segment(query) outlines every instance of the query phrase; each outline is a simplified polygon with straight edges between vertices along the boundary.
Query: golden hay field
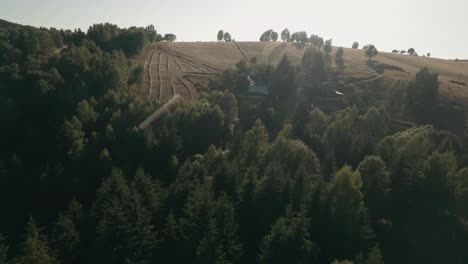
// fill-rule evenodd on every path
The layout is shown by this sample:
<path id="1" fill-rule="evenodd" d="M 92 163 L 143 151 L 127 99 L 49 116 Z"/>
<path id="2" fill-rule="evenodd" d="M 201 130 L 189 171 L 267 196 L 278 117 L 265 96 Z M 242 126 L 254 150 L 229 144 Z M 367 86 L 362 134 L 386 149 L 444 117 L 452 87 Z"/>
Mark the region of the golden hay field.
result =
<path id="1" fill-rule="evenodd" d="M 216 76 L 227 69 L 234 67 L 236 63 L 243 59 L 250 60 L 255 57 L 258 63 L 262 63 L 276 65 L 285 53 L 293 64 L 299 64 L 306 48 L 298 48 L 290 43 L 268 42 L 175 42 L 173 43 L 158 43 L 147 48 L 135 61 L 140 64 L 145 66 L 146 77 L 145 81 L 146 91 L 149 95 L 163 100 L 167 100 L 177 94 L 188 100 L 195 98 L 196 92 L 193 79 Z M 446 99 L 453 102 L 458 102 L 468 105 L 468 63 L 431 58 L 381 52 L 374 60 L 384 64 L 401 68 L 401 70 L 384 70 L 384 77 L 387 82 L 412 80 L 421 68 L 426 67 L 435 72 L 439 73 L 439 79 L 441 83 L 441 95 Z M 355 49 L 345 48 L 344 53 L 345 68 L 340 74 L 340 78 L 347 82 L 371 78 L 378 74 L 367 65 L 367 60 L 362 49 Z M 335 54 L 337 47 L 331 53 Z"/>

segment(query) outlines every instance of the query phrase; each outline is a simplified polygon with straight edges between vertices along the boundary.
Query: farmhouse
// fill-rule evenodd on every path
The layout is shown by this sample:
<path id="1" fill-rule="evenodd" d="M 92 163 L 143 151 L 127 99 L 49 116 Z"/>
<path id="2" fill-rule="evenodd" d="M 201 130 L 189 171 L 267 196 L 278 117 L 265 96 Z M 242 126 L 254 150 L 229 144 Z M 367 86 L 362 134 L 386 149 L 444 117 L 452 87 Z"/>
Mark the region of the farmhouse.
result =
<path id="1" fill-rule="evenodd" d="M 256 84 L 250 76 L 247 76 L 247 78 L 250 83 L 248 89 L 248 93 L 254 95 L 267 95 L 269 91 L 269 85 L 267 84 Z"/>
<path id="2" fill-rule="evenodd" d="M 269 85 L 257 85 L 253 84 L 255 85 L 249 85 L 248 89 L 248 93 L 250 94 L 263 95 L 267 95 L 269 91 Z"/>

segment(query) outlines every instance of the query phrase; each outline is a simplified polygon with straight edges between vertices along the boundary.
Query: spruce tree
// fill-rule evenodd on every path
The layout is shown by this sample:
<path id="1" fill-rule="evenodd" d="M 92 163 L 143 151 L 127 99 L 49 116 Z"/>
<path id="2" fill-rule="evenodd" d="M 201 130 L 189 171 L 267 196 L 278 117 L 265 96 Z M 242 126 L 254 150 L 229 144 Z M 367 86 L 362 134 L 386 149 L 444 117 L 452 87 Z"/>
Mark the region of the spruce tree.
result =
<path id="1" fill-rule="evenodd" d="M 0 235 L 0 264 L 7 264 L 7 262 L 8 252 L 10 247 L 5 237 L 1 234 Z"/>
<path id="2" fill-rule="evenodd" d="M 300 214 L 295 216 L 291 215 L 279 218 L 272 227 L 270 233 L 266 235 L 263 241 L 259 258 L 259 263 L 272 264 L 279 263 L 319 263 L 318 260 L 319 247 L 313 242 L 307 230 L 308 220 Z"/>
<path id="3" fill-rule="evenodd" d="M 23 264 L 51 264 L 60 263 L 56 257 L 49 247 L 47 242 L 47 238 L 42 232 L 41 228 L 38 227 L 34 219 L 31 216 L 26 226 L 26 233 L 21 244 L 19 256 L 15 260 L 14 258 L 14 263 Z"/>

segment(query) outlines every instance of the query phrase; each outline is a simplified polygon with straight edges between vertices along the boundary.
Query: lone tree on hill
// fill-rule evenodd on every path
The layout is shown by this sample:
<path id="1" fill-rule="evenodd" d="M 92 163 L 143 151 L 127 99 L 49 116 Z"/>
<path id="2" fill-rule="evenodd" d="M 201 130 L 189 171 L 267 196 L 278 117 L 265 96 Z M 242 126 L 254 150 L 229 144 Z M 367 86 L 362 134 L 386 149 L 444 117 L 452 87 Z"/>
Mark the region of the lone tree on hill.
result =
<path id="1" fill-rule="evenodd" d="M 173 42 L 176 41 L 176 35 L 171 33 L 167 34 L 164 35 L 164 40 L 169 42 Z"/>
<path id="2" fill-rule="evenodd" d="M 352 46 L 353 49 L 358 49 L 359 47 L 359 43 L 358 42 L 354 42 Z"/>
<path id="3" fill-rule="evenodd" d="M 369 44 L 365 50 L 365 53 L 369 60 L 370 62 L 372 58 L 372 57 L 376 56 L 378 54 L 378 50 L 377 49 L 374 45 L 370 44 L 370 46 Z"/>
<path id="4" fill-rule="evenodd" d="M 273 30 L 271 29 L 266 31 L 261 35 L 260 40 L 262 42 L 267 42 L 271 41 L 272 37 Z"/>
<path id="5" fill-rule="evenodd" d="M 399 51 L 395 49 L 391 52 L 394 53 L 399 53 Z"/>
<path id="6" fill-rule="evenodd" d="M 431 57 L 431 53 L 427 53 L 427 57 Z"/>
<path id="7" fill-rule="evenodd" d="M 409 48 L 411 49 L 408 49 L 407 53 L 411 55 L 413 55 L 415 53 L 415 49 L 413 48 Z"/>
<path id="8" fill-rule="evenodd" d="M 428 68 L 422 68 L 416 75 L 416 79 L 410 86 L 408 92 L 408 97 L 410 105 L 420 105 L 427 108 L 433 107 L 437 101 L 439 84 L 438 78 L 438 74 L 430 71 Z"/>
<path id="9" fill-rule="evenodd" d="M 291 41 L 293 41 L 298 42 L 304 44 L 308 42 L 308 37 L 306 32 L 304 31 L 299 31 L 301 32 L 297 32 L 293 33 L 291 37 Z"/>
<path id="10" fill-rule="evenodd" d="M 275 42 L 277 41 L 279 36 L 278 33 L 273 31 L 271 34 L 271 40 Z"/>
<path id="11" fill-rule="evenodd" d="M 309 42 L 316 47 L 320 49 L 323 46 L 324 42 L 323 38 L 319 37 L 318 35 L 314 35 L 312 34 L 309 39 Z"/>
<path id="12" fill-rule="evenodd" d="M 328 39 L 330 40 L 325 41 L 324 50 L 326 53 L 330 53 L 332 50 L 332 39 Z"/>
<path id="13" fill-rule="evenodd" d="M 342 70 L 344 69 L 344 60 L 343 56 L 344 54 L 344 50 L 341 46 L 337 51 L 335 57 L 335 62 L 339 69 Z"/>
<path id="14" fill-rule="evenodd" d="M 290 40 L 290 36 L 291 37 L 289 29 L 285 28 L 287 29 L 284 29 L 281 33 L 281 40 L 287 42 L 291 41 Z"/>
<path id="15" fill-rule="evenodd" d="M 219 42 L 223 40 L 224 34 L 223 30 L 219 30 L 217 36 L 217 38 Z"/>
<path id="16" fill-rule="evenodd" d="M 224 40 L 227 42 L 231 42 L 232 40 L 232 38 L 230 34 L 231 33 L 225 32 L 223 38 L 224 36 Z"/>

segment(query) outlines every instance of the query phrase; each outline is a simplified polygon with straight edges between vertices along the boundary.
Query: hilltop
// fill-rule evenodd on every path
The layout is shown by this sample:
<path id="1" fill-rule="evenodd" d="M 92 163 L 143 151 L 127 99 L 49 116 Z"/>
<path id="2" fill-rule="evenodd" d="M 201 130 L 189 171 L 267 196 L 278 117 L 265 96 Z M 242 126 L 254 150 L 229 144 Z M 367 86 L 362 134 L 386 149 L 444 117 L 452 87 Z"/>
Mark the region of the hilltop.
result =
<path id="1" fill-rule="evenodd" d="M 276 65 L 285 54 L 293 64 L 300 64 L 305 48 L 297 48 L 293 43 L 271 42 L 175 42 L 173 43 L 160 43 L 148 46 L 136 60 L 139 64 L 148 66 L 147 72 L 152 73 L 157 97 L 165 98 L 173 91 L 185 89 L 184 93 L 189 94 L 188 89 L 194 94 L 195 90 L 193 84 L 202 81 L 204 77 L 211 77 L 221 73 L 227 69 L 234 67 L 236 63 L 243 59 L 248 61 L 255 60 L 259 64 L 267 64 Z M 440 90 L 443 99 L 463 104 L 468 106 L 468 63 L 460 61 L 446 60 L 434 58 L 397 54 L 385 52 L 380 52 L 373 60 L 378 67 L 383 68 L 383 74 L 386 82 L 407 81 L 413 80 L 416 74 L 421 68 L 426 67 L 439 74 Z M 373 78 L 378 74 L 373 66 L 369 65 L 363 50 L 359 49 L 344 48 L 344 59 L 345 67 L 337 76 L 346 83 Z M 168 83 L 163 88 L 161 97 L 159 95 L 159 85 L 160 81 Z M 336 53 L 337 47 L 333 47 L 332 56 Z M 160 69 L 162 78 L 157 74 Z"/>
<path id="2" fill-rule="evenodd" d="M 12 26 L 17 26 L 18 24 L 13 23 L 2 19 L 0 19 L 0 29 Z"/>

